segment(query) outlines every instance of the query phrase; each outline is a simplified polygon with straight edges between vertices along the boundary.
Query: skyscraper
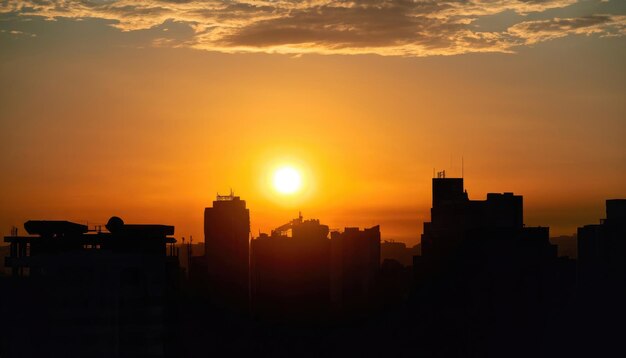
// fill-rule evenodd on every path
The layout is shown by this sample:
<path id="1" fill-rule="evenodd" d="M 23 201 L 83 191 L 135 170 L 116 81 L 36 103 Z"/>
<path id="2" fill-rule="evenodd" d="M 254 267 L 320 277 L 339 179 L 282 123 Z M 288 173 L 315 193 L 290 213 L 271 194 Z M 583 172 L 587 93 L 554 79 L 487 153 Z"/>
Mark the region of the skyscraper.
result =
<path id="1" fill-rule="evenodd" d="M 221 308 L 244 314 L 249 311 L 249 248 L 250 216 L 245 201 L 232 194 L 223 196 L 218 194 L 216 199 L 213 203 L 213 207 L 205 209 L 204 222 L 205 244 L 205 256 L 207 269 L 208 291 L 213 304 Z"/>
<path id="2" fill-rule="evenodd" d="M 433 205 L 431 209 L 431 222 L 424 222 L 424 231 L 422 237 L 422 254 L 428 259 L 438 261 L 442 259 L 451 258 L 463 245 L 470 236 L 478 236 L 483 238 L 487 236 L 510 237 L 516 237 L 525 230 L 523 222 L 523 197 L 512 193 L 488 193 L 485 201 L 475 200 L 470 200 L 467 193 L 464 189 L 463 178 L 451 178 L 439 177 L 432 180 L 432 188 Z"/>

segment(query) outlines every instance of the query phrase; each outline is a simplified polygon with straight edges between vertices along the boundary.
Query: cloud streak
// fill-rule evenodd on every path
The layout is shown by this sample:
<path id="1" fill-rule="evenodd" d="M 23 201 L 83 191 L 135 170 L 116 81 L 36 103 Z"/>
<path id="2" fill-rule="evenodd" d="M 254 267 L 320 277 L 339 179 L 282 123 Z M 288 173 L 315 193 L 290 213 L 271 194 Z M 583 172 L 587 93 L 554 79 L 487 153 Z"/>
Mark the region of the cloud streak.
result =
<path id="1" fill-rule="evenodd" d="M 329 0 L 215 0 L 203 1 L 171 0 L 121 1 L 91 0 L 76 1 L 62 0 L 57 1 L 37 0 L 22 1 L 8 0 L 0 3 L 0 12 L 17 14 L 23 16 L 39 16 L 49 19 L 66 18 L 75 19 L 96 18 L 110 21 L 111 25 L 123 31 L 132 31 L 150 29 L 164 24 L 169 21 L 186 24 L 194 30 L 193 35 L 181 42 L 159 37 L 153 41 L 158 46 L 179 46 L 230 53 L 253 52 L 297 54 L 310 53 L 335 54 L 368 54 L 414 56 L 449 55 L 479 52 L 511 52 L 519 46 L 530 45 L 572 35 L 625 36 L 626 16 L 592 15 L 575 18 L 553 18 L 545 20 L 521 21 L 502 31 L 484 31 L 476 24 L 477 20 L 509 11 L 522 16 L 568 7 L 577 0 L 388 0 L 384 1 L 362 0 L 345 1 Z"/>

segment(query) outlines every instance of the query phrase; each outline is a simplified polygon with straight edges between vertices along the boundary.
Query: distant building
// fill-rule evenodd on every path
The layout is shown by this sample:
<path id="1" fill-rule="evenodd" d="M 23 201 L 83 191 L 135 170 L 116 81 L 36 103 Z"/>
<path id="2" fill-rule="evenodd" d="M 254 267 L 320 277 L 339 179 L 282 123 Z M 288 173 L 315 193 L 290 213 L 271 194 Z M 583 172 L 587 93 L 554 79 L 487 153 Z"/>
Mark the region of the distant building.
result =
<path id="1" fill-rule="evenodd" d="M 413 247 L 408 248 L 404 242 L 386 241 L 386 240 L 380 244 L 381 248 L 381 263 L 388 259 L 394 260 L 406 267 L 412 266 L 413 260 L 413 256 L 417 255 L 421 255 L 421 244 L 414 245 Z"/>
<path id="2" fill-rule="evenodd" d="M 209 297 L 216 306 L 246 315 L 249 311 L 249 275 L 250 215 L 245 202 L 232 194 L 225 196 L 218 195 L 212 207 L 205 209 L 204 217 L 205 251 L 204 263 L 207 271 L 207 288 L 209 292 Z"/>
<path id="3" fill-rule="evenodd" d="M 120 218 L 112 217 L 106 226 L 107 231 L 88 230 L 87 226 L 65 221 L 28 221 L 23 225 L 30 236 L 7 236 L 3 240 L 10 244 L 10 252 L 4 263 L 11 271 L 13 279 L 5 282 L 8 289 L 4 290 L 0 299 L 4 327 L 8 330 L 0 339 L 5 340 L 3 356 L 45 356 L 53 352 L 71 356 L 112 357 L 147 355 L 158 357 L 166 354 L 168 337 L 171 333 L 172 314 L 178 287 L 179 264 L 173 236 L 174 227 L 162 225 L 126 225 Z"/>
<path id="4" fill-rule="evenodd" d="M 199 260 L 203 261 L 205 254 L 205 246 L 204 242 L 197 243 L 190 241 L 185 242 L 183 237 L 183 242 L 176 245 L 176 246 L 179 251 L 179 256 L 180 266 L 184 273 L 186 277 L 190 277 L 190 273 L 192 269 L 192 262 L 195 260 Z M 204 265 L 202 270 L 206 270 L 206 266 Z"/>
<path id="5" fill-rule="evenodd" d="M 335 311 L 345 316 L 364 315 L 372 311 L 376 303 L 379 285 L 380 257 L 380 229 L 378 225 L 368 229 L 360 230 L 356 228 L 347 228 L 342 232 L 331 232 L 331 298 Z"/>
<path id="6" fill-rule="evenodd" d="M 555 237 L 550 237 L 550 242 L 558 247 L 558 255 L 561 257 L 567 257 L 571 259 L 577 259 L 578 255 L 577 244 L 577 237 L 574 233 L 574 235 L 563 235 Z"/>

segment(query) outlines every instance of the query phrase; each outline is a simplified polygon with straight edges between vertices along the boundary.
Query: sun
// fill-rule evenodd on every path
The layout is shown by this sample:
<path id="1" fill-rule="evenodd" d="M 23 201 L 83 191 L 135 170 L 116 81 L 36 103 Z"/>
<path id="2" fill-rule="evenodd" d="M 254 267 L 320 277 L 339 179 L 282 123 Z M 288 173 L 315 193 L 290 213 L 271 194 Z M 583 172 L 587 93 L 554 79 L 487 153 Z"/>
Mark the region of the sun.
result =
<path id="1" fill-rule="evenodd" d="M 299 172 L 295 169 L 291 167 L 284 167 L 277 169 L 274 173 L 273 180 L 273 184 L 276 191 L 283 194 L 292 194 L 296 192 L 301 188 L 302 184 L 301 176 Z"/>

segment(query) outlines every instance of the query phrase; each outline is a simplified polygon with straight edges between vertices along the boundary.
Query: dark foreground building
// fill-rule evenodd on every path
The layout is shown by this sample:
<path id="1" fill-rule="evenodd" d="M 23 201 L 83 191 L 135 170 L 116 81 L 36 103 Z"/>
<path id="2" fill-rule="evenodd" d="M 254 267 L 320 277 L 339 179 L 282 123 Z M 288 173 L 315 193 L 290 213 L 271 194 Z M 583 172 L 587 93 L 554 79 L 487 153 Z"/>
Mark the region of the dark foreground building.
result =
<path id="1" fill-rule="evenodd" d="M 606 200 L 606 218 L 601 220 L 599 224 L 588 225 L 578 228 L 577 234 L 578 246 L 578 282 L 577 303 L 574 309 L 576 320 L 575 331 L 584 333 L 576 337 L 580 343 L 579 352 L 586 355 L 607 356 L 626 356 L 626 347 L 623 340 L 626 335 L 626 329 L 623 324 L 626 319 L 626 199 Z"/>
<path id="2" fill-rule="evenodd" d="M 523 222 L 523 197 L 512 193 L 488 194 L 486 200 L 470 200 L 463 186 L 463 178 L 447 178 L 442 175 L 433 179 L 433 200 L 430 222 L 425 222 L 422 238 L 422 255 L 414 258 L 414 278 L 413 305 L 429 328 L 424 335 L 431 344 L 429 354 L 448 356 L 522 356 L 536 353 L 550 344 L 545 340 L 543 328 L 558 317 L 573 289 L 575 268 L 573 260 L 557 257 L 557 248 L 549 242 L 549 229 L 545 227 L 526 227 Z M 520 347 L 514 352 L 510 347 Z"/>
<path id="3" fill-rule="evenodd" d="M 126 225 L 120 218 L 112 217 L 106 226 L 107 231 L 90 231 L 87 226 L 65 221 L 28 221 L 23 225 L 30 236 L 8 236 L 3 240 L 10 244 L 10 253 L 4 264 L 12 271 L 12 277 L 3 280 L 0 301 L 2 324 L 0 356 L 13 357 L 59 356 L 66 357 L 108 357 L 165 356 L 172 347 L 168 343 L 175 315 L 175 297 L 178 290 L 178 277 L 179 271 L 177 253 L 173 246 L 176 241 L 173 237 L 174 227 L 162 225 Z"/>
<path id="4" fill-rule="evenodd" d="M 606 200 L 606 219 L 601 220 L 600 224 L 588 225 L 578 228 L 578 244 L 579 278 L 583 285 L 612 286 L 626 288 L 626 199 Z"/>

